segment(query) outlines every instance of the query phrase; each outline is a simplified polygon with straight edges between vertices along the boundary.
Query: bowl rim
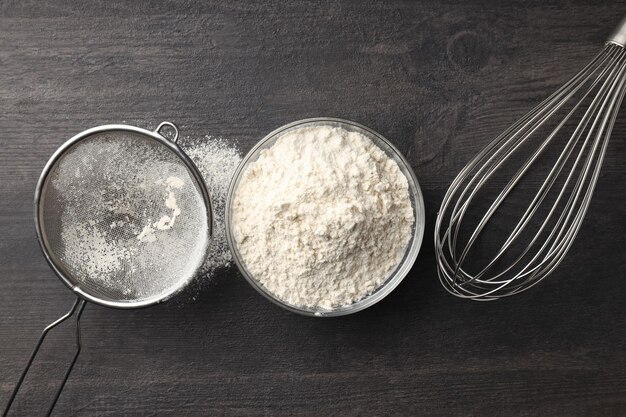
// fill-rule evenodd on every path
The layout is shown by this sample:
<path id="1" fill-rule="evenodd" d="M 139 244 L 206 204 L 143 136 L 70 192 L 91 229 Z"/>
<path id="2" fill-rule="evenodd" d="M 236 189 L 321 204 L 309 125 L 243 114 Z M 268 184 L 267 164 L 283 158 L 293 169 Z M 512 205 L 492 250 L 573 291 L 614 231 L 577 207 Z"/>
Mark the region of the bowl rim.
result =
<path id="1" fill-rule="evenodd" d="M 289 311 L 302 315 L 312 317 L 336 317 L 352 314 L 368 308 L 382 300 L 396 288 L 409 273 L 419 253 L 423 240 L 425 225 L 425 208 L 423 196 L 420 185 L 410 164 L 398 149 L 385 137 L 373 130 L 359 123 L 344 119 L 329 117 L 313 117 L 294 121 L 275 129 L 258 141 L 243 158 L 236 169 L 231 179 L 227 194 L 224 217 L 226 238 L 236 266 L 248 283 L 259 293 L 273 303 Z M 415 217 L 412 229 L 413 233 L 402 259 L 391 274 L 387 278 L 374 292 L 362 299 L 352 304 L 331 310 L 313 310 L 292 305 L 282 300 L 273 294 L 257 281 L 247 269 L 237 247 L 233 234 L 231 212 L 235 191 L 235 187 L 254 156 L 272 139 L 284 132 L 295 127 L 308 124 L 315 125 L 325 123 L 332 123 L 339 126 L 346 125 L 368 133 L 367 137 L 389 157 L 389 152 L 378 145 L 377 140 L 383 143 L 393 155 L 393 160 L 404 168 L 400 167 L 402 172 L 407 178 L 410 190 L 414 188 L 413 207 Z"/>

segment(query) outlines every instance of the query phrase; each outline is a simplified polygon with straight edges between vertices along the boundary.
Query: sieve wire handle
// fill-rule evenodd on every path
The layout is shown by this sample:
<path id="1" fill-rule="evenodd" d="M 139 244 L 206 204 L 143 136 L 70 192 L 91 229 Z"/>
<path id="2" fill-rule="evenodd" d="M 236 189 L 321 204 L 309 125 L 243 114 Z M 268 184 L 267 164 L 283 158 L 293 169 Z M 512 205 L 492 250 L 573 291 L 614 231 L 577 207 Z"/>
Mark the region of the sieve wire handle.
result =
<path id="1" fill-rule="evenodd" d="M 58 400 L 81 351 L 80 318 L 85 306 L 85 300 L 77 297 L 69 311 L 58 319 L 49 325 L 43 330 L 35 347 L 10 397 L 2 416 L 6 417 L 17 394 L 41 346 L 49 331 L 69 318 L 76 313 L 75 317 L 76 323 L 76 351 L 72 360 L 67 370 L 51 404 L 46 415 L 50 416 Z"/>

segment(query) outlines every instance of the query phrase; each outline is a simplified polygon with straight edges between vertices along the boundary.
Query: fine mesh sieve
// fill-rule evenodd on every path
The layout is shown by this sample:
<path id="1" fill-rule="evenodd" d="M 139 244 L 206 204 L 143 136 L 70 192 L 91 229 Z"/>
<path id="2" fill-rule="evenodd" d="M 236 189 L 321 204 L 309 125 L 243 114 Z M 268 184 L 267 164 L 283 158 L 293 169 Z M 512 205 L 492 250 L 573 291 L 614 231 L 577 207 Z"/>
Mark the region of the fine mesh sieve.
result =
<path id="1" fill-rule="evenodd" d="M 142 133 L 130 130 L 115 129 L 95 132 L 72 144 L 54 159 L 42 184 L 37 207 L 37 221 L 44 250 L 71 287 L 93 301 L 116 307 L 136 307 L 161 300 L 182 287 L 202 264 L 206 254 L 210 216 L 201 181 L 177 153 L 164 143 Z"/>
<path id="2" fill-rule="evenodd" d="M 79 319 L 86 300 L 116 308 L 135 308 L 154 304 L 171 297 L 193 279 L 206 257 L 212 229 L 212 211 L 207 189 L 197 168 L 175 143 L 178 136 L 177 126 L 164 121 L 154 132 L 126 125 L 106 125 L 87 130 L 69 140 L 49 160 L 40 178 L 35 195 L 35 221 L 40 245 L 48 262 L 59 277 L 79 297 L 70 311 L 45 329 L 10 399 L 4 414 L 6 415 L 43 340 L 48 331 L 76 313 L 77 351 L 49 411 L 50 414 L 80 350 Z M 170 141 L 159 133 L 166 126 L 174 130 L 174 138 Z"/>

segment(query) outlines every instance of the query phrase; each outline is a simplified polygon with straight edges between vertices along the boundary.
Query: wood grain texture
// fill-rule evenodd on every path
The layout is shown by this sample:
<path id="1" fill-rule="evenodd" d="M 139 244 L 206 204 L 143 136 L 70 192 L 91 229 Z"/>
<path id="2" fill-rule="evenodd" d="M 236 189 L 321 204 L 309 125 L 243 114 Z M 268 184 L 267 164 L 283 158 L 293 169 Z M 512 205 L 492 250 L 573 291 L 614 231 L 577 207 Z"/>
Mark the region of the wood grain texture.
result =
<path id="1" fill-rule="evenodd" d="M 88 305 L 83 316 L 83 352 L 57 407 L 55 415 L 175 415 L 306 416 L 329 415 L 520 416 L 626 416 L 626 310 L 624 194 L 626 114 L 619 117 L 589 213 L 576 243 L 562 266 L 540 287 L 505 301 L 485 304 L 458 300 L 444 293 L 436 277 L 432 240 L 434 219 L 445 189 L 456 173 L 480 148 L 581 68 L 594 54 L 626 10 L 626 1 L 446 1 L 340 2 L 284 1 L 267 2 L 219 1 L 75 2 L 2 1 L 0 10 L 0 408 L 4 404 L 41 329 L 71 306 L 72 296 L 47 267 L 37 245 L 32 217 L 32 198 L 37 178 L 49 156 L 69 137 L 91 126 L 122 121 L 144 127 L 155 127 L 162 119 L 177 122 L 184 136 L 220 135 L 247 151 L 265 134 L 284 123 L 311 116 L 344 117 L 369 126 L 391 139 L 409 159 L 423 187 L 427 210 L 425 243 L 412 272 L 392 294 L 376 306 L 351 317 L 324 320 L 299 317 L 269 303 L 250 288 L 234 268 L 221 272 L 195 301 L 179 301 L 138 311 L 119 311 Z M 73 336 L 69 326 L 51 335 L 12 411 L 19 416 L 42 415 L 72 350 Z"/>

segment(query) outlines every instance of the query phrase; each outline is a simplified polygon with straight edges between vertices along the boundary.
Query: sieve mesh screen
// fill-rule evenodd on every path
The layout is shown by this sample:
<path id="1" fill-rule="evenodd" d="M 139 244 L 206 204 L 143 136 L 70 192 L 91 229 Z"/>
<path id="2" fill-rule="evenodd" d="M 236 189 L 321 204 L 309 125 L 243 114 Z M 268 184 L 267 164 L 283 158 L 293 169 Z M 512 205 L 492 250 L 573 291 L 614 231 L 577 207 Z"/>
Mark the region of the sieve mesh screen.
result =
<path id="1" fill-rule="evenodd" d="M 134 303 L 140 301 L 165 298 L 184 286 L 194 275 L 206 256 L 209 236 L 209 222 L 207 205 L 203 197 L 201 186 L 179 156 L 165 145 L 148 136 L 129 131 L 115 130 L 93 134 L 73 144 L 54 162 L 43 184 L 38 211 L 38 217 L 43 243 L 55 265 L 71 283 L 95 298 L 107 301 Z"/>

